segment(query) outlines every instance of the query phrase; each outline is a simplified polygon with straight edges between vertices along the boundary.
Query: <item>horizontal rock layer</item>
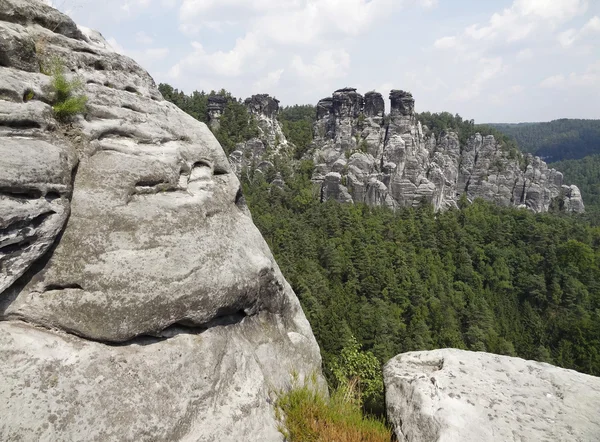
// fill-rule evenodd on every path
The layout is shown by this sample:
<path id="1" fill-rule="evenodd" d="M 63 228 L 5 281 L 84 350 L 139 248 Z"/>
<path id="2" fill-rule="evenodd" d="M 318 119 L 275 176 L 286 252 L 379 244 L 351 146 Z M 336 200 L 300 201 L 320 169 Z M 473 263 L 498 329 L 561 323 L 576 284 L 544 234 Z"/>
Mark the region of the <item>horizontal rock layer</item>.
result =
<path id="1" fill-rule="evenodd" d="M 243 202 L 240 185 L 222 149 L 208 128 L 163 99 L 148 73 L 130 59 L 115 53 L 98 33 L 75 25 L 69 18 L 40 1 L 0 0 L 0 267 L 0 351 L 2 378 L 0 440 L 180 440 L 281 440 L 268 394 L 285 385 L 293 368 L 303 375 L 321 371 L 318 347 L 296 297 L 280 271 Z M 55 98 L 46 66 L 58 58 L 71 79 L 80 78 L 89 103 L 85 112 L 66 125 L 55 120 L 51 104 Z"/>

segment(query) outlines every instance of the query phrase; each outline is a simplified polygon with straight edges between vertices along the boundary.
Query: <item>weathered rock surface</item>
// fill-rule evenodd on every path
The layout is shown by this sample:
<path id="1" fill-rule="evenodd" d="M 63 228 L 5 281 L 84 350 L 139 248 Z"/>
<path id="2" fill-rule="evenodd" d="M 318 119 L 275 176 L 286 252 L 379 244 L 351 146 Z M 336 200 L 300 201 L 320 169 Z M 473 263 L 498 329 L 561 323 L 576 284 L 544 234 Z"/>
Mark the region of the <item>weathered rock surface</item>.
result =
<path id="1" fill-rule="evenodd" d="M 243 203 L 239 182 L 218 142 L 207 127 L 162 99 L 151 77 L 133 60 L 115 53 L 97 32 L 77 27 L 69 18 L 39 1 L 0 0 L 0 239 L 0 440 L 173 441 L 279 440 L 269 393 L 286 385 L 293 368 L 303 375 L 320 371 L 320 352 L 294 292 L 282 275 Z M 70 75 L 82 78 L 88 100 L 87 111 L 68 125 L 58 123 L 53 117 L 50 78 L 39 71 L 52 57 L 60 57 Z M 33 57 L 20 42 L 32 42 Z"/>
<path id="2" fill-rule="evenodd" d="M 536 212 L 547 212 L 552 204 L 567 211 L 584 212 L 584 206 L 577 186 L 564 186 L 562 174 L 546 165 L 540 158 L 526 155 L 521 162 L 517 154 L 502 150 L 501 144 L 492 136 L 474 135 L 462 146 L 456 133 L 448 132 L 437 138 L 418 122 L 415 113 L 415 101 L 410 93 L 394 89 L 390 94 L 390 114 L 384 119 L 384 102 L 380 93 L 370 92 L 363 97 L 352 88 L 345 88 L 335 92 L 331 98 L 325 98 L 318 103 L 312 157 L 317 167 L 313 179 L 319 185 L 324 199 L 340 194 L 340 201 L 350 201 L 392 207 L 417 206 L 423 202 L 432 204 L 438 210 L 456 206 L 460 197 L 465 194 L 470 201 L 480 197 L 504 206 L 526 207 Z M 327 179 L 331 171 L 340 174 L 340 180 Z"/>
<path id="3" fill-rule="evenodd" d="M 227 100 L 225 97 L 218 95 L 213 95 L 208 97 L 208 106 L 207 108 L 209 120 L 209 124 L 212 130 L 215 131 L 219 129 L 220 125 L 220 120 L 227 104 Z"/>
<path id="4" fill-rule="evenodd" d="M 290 147 L 277 118 L 279 111 L 279 101 L 266 94 L 258 94 L 245 99 L 244 104 L 258 125 L 258 136 L 243 143 L 239 143 L 229 157 L 230 163 L 239 178 L 244 170 L 262 173 L 273 167 L 273 161 L 280 156 L 289 156 Z"/>
<path id="5" fill-rule="evenodd" d="M 590 442 L 600 440 L 600 423 L 597 418 L 600 407 L 600 378 L 595 377 L 537 362 L 504 356 L 450 349 L 401 354 L 389 361 L 383 368 L 388 416 L 400 441 L 414 442 L 547 441 L 565 441 Z"/>

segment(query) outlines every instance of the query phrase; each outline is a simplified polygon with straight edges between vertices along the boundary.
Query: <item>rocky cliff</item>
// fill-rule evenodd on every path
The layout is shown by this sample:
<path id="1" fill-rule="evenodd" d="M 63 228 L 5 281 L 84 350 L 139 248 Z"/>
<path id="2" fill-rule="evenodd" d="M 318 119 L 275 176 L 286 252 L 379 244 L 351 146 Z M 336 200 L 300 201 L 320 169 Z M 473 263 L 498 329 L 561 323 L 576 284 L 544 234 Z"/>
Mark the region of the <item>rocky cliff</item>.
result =
<path id="1" fill-rule="evenodd" d="M 240 177 L 244 170 L 251 170 L 256 172 L 263 173 L 274 167 L 274 162 L 277 157 L 291 158 L 292 152 L 277 117 L 279 113 L 279 100 L 266 94 L 258 94 L 247 98 L 244 102 L 250 116 L 258 126 L 258 136 L 237 144 L 234 151 L 229 155 L 229 159 L 235 173 Z M 208 110 L 209 124 L 213 131 L 218 130 L 226 103 L 225 99 L 220 96 L 211 96 L 209 100 Z"/>
<path id="2" fill-rule="evenodd" d="M 600 406 L 600 378 L 595 377 L 537 362 L 504 356 L 451 349 L 405 353 L 394 358 L 384 366 L 387 412 L 399 441 L 404 442 L 419 442 L 442 441 L 446 442 L 515 441 L 571 441 L 590 442 L 600 440 L 600 424 L 597 419 Z"/>
<path id="3" fill-rule="evenodd" d="M 282 276 L 263 238 L 253 224 L 241 196 L 240 185 L 224 153 L 209 129 L 163 99 L 150 76 L 132 60 L 115 53 L 98 33 L 77 26 L 66 16 L 36 0 L 0 0 L 0 361 L 0 440 L 163 441 L 186 440 L 200 441 L 281 440 L 271 403 L 273 389 L 285 386 L 293 369 L 303 375 L 320 371 L 320 352 L 294 292 Z M 60 60 L 71 78 L 81 78 L 88 101 L 86 111 L 69 123 L 57 122 L 51 105 L 56 99 L 44 67 L 51 60 Z"/>
<path id="4" fill-rule="evenodd" d="M 313 179 L 320 186 L 322 200 L 334 199 L 343 202 L 363 202 L 370 205 L 391 207 L 416 206 L 424 202 L 432 204 L 438 210 L 455 206 L 463 193 L 470 200 L 482 198 L 504 206 L 526 207 L 536 212 L 546 212 L 553 203 L 567 211 L 582 212 L 584 207 L 579 188 L 563 185 L 563 174 L 547 166 L 540 158 L 527 155 L 522 158 L 509 152 L 492 136 L 474 135 L 462 144 L 457 134 L 452 132 L 442 133 L 438 138 L 417 120 L 414 99 L 410 93 L 394 89 L 390 94 L 390 113 L 386 115 L 383 97 L 374 91 L 361 96 L 354 88 L 345 88 L 320 101 L 317 106 L 317 117 L 312 157 L 317 167 Z"/>

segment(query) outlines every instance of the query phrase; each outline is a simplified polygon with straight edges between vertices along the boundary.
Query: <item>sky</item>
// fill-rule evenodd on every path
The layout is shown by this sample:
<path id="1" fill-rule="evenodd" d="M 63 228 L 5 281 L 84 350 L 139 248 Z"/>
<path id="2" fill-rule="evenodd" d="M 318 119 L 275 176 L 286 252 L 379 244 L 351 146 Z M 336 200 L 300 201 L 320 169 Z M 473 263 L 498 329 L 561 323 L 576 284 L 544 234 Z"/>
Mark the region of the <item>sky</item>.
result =
<path id="1" fill-rule="evenodd" d="M 361 94 L 375 89 L 386 97 L 393 88 L 413 92 L 417 111 L 449 111 L 480 123 L 544 121 L 560 118 L 600 118 L 600 0 L 89 0 L 46 0 L 71 16 L 77 23 L 100 31 L 116 51 L 136 59 L 159 82 L 164 82 L 186 92 L 226 89 L 242 99 L 256 93 L 268 93 L 278 98 L 282 105 L 313 104 L 341 87 L 356 87 Z"/>

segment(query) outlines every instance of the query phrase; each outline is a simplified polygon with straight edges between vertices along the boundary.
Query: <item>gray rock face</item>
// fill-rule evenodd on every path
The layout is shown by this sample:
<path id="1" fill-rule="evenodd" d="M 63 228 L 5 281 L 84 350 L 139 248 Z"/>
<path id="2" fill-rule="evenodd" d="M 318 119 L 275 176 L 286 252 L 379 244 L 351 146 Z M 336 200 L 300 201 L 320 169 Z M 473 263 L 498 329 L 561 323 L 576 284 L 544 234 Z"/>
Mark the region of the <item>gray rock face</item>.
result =
<path id="1" fill-rule="evenodd" d="M 265 94 L 258 94 L 246 99 L 244 103 L 250 114 L 254 117 L 258 126 L 259 136 L 243 143 L 239 143 L 229 157 L 230 163 L 239 178 L 244 170 L 263 173 L 268 169 L 266 165 L 272 165 L 274 160 L 279 156 L 290 156 L 291 145 L 287 141 L 277 117 L 279 112 L 279 100 Z"/>
<path id="2" fill-rule="evenodd" d="M 208 104 L 207 108 L 209 120 L 209 124 L 212 130 L 215 131 L 219 129 L 220 123 L 220 119 L 222 116 L 225 109 L 228 100 L 224 97 L 219 95 L 208 96 Z"/>
<path id="3" fill-rule="evenodd" d="M 388 416 L 400 441 L 413 442 L 467 442 L 516 440 L 521 441 L 567 441 L 590 442 L 600 440 L 600 423 L 597 418 L 600 407 L 600 378 L 595 377 L 541 363 L 511 357 L 449 349 L 401 354 L 389 361 L 383 368 Z"/>
<path id="4" fill-rule="evenodd" d="M 3 137 L 6 133 L 0 130 L 0 293 L 12 284 L 41 256 L 48 250 L 63 227 L 70 213 L 71 175 L 77 160 L 74 153 L 67 144 L 51 144 L 48 139 L 32 137 L 31 131 L 20 131 L 20 136 L 13 132 L 15 136 Z M 30 137 L 25 136 L 29 132 Z"/>
<path id="5" fill-rule="evenodd" d="M 245 100 L 244 103 L 250 112 L 250 113 L 254 115 L 263 116 L 270 119 L 275 119 L 279 111 L 279 100 L 276 99 L 266 94 L 258 94 L 250 97 Z"/>
<path id="6" fill-rule="evenodd" d="M 469 199 L 482 198 L 504 206 L 526 207 L 536 212 L 546 212 L 553 203 L 567 211 L 584 212 L 584 207 L 580 193 L 576 186 L 564 188 L 562 174 L 550 168 L 539 158 L 526 155 L 521 162 L 518 156 L 503 150 L 501 144 L 492 136 L 474 135 L 462 146 L 456 133 L 446 133 L 437 138 L 421 126 L 415 115 L 415 101 L 409 92 L 394 89 L 390 94 L 390 114 L 385 121 L 383 96 L 375 92 L 369 92 L 364 97 L 351 87 L 335 91 L 332 97 L 320 101 L 317 107 L 313 160 L 317 166 L 312 180 L 324 187 L 322 195 L 342 195 L 341 201 L 347 201 L 347 193 L 352 201 L 392 207 L 417 206 L 423 202 L 431 204 L 438 210 L 455 206 L 463 193 Z M 335 169 L 339 161 L 350 161 L 357 154 L 361 155 L 360 165 L 341 170 Z M 340 173 L 340 183 L 345 182 L 344 188 L 335 191 L 333 181 L 324 179 L 330 171 Z"/>
<path id="7" fill-rule="evenodd" d="M 0 68 L 0 344 L 0 414 L 0 440 L 147 441 L 280 440 L 270 398 L 273 389 L 284 388 L 293 369 L 304 375 L 321 372 L 318 346 L 297 300 L 244 206 L 239 182 L 218 142 L 207 127 L 162 99 L 151 77 L 131 59 L 115 53 L 98 33 L 77 26 L 68 18 L 39 1 L 0 0 L 0 34 L 9 47 L 18 48 Z M 33 40 L 38 63 L 58 55 L 68 72 L 83 79 L 88 109 L 68 126 L 55 121 L 51 107 L 50 78 L 15 58 L 21 52 L 17 41 Z"/>

